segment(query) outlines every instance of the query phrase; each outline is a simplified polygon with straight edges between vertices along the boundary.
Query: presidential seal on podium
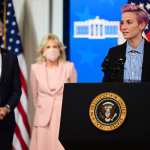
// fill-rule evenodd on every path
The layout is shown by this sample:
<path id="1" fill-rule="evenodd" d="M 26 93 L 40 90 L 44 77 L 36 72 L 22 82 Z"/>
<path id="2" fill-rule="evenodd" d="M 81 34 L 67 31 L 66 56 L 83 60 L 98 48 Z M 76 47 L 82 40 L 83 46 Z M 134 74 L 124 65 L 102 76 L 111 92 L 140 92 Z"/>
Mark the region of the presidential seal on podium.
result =
<path id="1" fill-rule="evenodd" d="M 106 131 L 112 131 L 118 128 L 122 125 L 125 120 L 127 112 L 126 106 L 124 100 L 118 95 L 114 93 L 110 92 L 105 92 L 96 96 L 92 101 L 89 108 L 89 116 L 91 121 L 94 126 L 101 130 Z"/>

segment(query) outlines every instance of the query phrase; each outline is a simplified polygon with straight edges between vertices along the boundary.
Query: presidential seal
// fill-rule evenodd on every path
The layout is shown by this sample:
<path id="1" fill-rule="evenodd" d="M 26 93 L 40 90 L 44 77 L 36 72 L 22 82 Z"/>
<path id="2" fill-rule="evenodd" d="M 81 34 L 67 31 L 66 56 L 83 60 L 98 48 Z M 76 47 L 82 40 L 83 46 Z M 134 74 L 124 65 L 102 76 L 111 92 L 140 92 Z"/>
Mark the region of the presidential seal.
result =
<path id="1" fill-rule="evenodd" d="M 112 131 L 120 127 L 123 123 L 126 117 L 127 111 L 126 106 L 122 98 L 118 95 L 114 93 L 110 92 L 107 92 L 100 94 L 94 98 L 90 105 L 89 109 L 89 113 L 90 119 L 94 126 L 101 130 L 106 131 Z"/>

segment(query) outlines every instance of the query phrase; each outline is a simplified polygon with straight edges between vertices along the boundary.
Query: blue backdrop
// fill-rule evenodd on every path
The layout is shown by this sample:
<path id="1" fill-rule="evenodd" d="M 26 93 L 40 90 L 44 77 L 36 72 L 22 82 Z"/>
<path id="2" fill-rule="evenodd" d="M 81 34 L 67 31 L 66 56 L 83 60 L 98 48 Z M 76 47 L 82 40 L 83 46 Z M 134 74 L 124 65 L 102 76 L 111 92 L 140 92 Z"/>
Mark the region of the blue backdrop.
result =
<path id="1" fill-rule="evenodd" d="M 109 49 L 109 48 L 118 44 L 117 42 L 118 38 L 112 36 L 114 36 L 118 32 L 116 28 L 116 26 L 110 24 L 112 23 L 116 24 L 115 21 L 120 21 L 120 13 L 121 15 L 120 9 L 123 4 L 127 3 L 127 0 L 70 0 L 69 7 L 70 7 L 69 12 L 70 16 L 69 17 L 69 30 L 70 28 L 69 35 L 69 59 L 74 62 L 78 75 L 78 82 L 101 82 L 103 75 L 102 71 L 101 70 L 101 64 Z M 94 27 L 94 25 L 96 21 L 101 22 L 103 25 L 103 22 L 107 23 L 107 26 L 101 25 L 100 24 Z M 102 35 L 103 30 L 105 27 L 105 35 Z M 96 35 L 94 38 L 92 37 L 95 33 Z M 108 37 L 104 37 L 107 33 Z M 91 31 L 88 30 L 91 29 Z M 99 36 L 97 35 L 100 34 Z"/>

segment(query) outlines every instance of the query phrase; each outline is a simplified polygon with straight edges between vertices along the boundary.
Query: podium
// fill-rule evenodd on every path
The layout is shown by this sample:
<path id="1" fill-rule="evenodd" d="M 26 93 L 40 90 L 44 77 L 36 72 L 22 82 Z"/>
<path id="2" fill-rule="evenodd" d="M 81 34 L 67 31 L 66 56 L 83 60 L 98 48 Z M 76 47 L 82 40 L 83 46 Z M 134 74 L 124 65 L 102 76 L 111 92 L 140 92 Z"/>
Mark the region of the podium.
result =
<path id="1" fill-rule="evenodd" d="M 120 150 L 130 149 L 143 150 L 150 149 L 150 83 L 103 83 L 99 84 L 89 83 L 70 83 L 66 84 L 65 83 L 64 92 L 61 119 L 59 137 L 60 140 L 66 150 L 93 150 L 105 148 L 103 149 L 108 150 L 106 149 Z M 96 96 L 105 92 L 112 92 L 117 94 L 123 99 L 126 106 L 127 112 L 125 120 L 121 126 L 114 130 L 109 132 L 101 130 L 95 127 L 92 123 L 89 116 L 89 108 L 92 101 Z"/>

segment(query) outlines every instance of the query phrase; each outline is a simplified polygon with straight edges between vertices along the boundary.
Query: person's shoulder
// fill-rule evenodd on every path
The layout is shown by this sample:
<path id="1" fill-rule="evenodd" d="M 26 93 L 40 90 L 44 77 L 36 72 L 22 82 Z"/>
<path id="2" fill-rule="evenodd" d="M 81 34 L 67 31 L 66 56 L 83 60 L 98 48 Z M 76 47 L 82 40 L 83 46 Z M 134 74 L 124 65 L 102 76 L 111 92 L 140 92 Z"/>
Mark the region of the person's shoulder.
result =
<path id="1" fill-rule="evenodd" d="M 125 51 L 126 47 L 126 42 L 124 42 L 124 43 L 110 48 L 108 54 L 112 56 L 113 55 L 119 54 L 123 51 Z"/>
<path id="2" fill-rule="evenodd" d="M 68 60 L 64 62 L 68 65 L 73 65 L 73 62 L 72 62 Z"/>
<path id="3" fill-rule="evenodd" d="M 64 63 L 66 67 L 73 67 L 74 65 L 74 63 L 70 61 L 65 61 Z"/>
<path id="4" fill-rule="evenodd" d="M 74 67 L 75 69 L 74 64 L 74 63 L 70 61 L 66 60 L 68 61 L 63 61 L 61 62 L 65 69 L 69 71 L 73 69 Z"/>
<path id="5" fill-rule="evenodd" d="M 67 61 L 64 62 L 64 68 L 68 74 L 69 76 L 70 74 L 70 73 L 74 72 L 72 71 L 76 72 L 76 68 L 73 62 L 67 60 Z"/>
<path id="6" fill-rule="evenodd" d="M 31 69 L 37 69 L 44 64 L 41 62 L 36 62 L 31 64 Z"/>
<path id="7" fill-rule="evenodd" d="M 126 42 L 123 43 L 118 45 L 110 48 L 112 50 L 117 50 L 122 48 L 126 46 Z"/>

